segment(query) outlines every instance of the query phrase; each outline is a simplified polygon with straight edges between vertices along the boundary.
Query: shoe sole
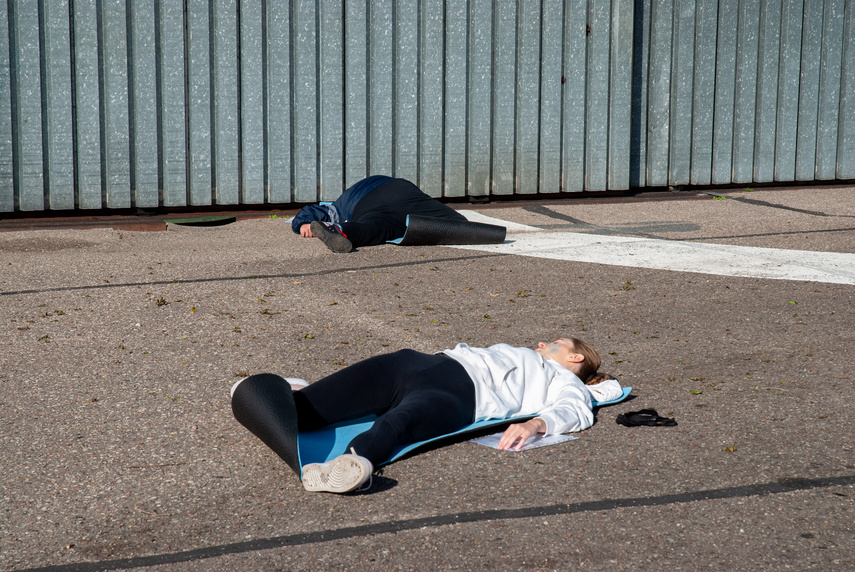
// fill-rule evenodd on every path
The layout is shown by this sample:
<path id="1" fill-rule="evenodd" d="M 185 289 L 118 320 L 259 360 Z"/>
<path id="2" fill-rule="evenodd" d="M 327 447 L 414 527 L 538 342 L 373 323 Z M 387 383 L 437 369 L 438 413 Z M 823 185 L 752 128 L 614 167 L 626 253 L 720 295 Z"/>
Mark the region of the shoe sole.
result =
<path id="1" fill-rule="evenodd" d="M 318 238 L 332 251 L 338 253 L 350 253 L 353 249 L 352 243 L 344 236 L 338 233 L 328 230 L 326 226 L 317 221 L 313 221 L 310 225 L 311 232 Z"/>
<path id="2" fill-rule="evenodd" d="M 346 493 L 355 490 L 367 481 L 370 476 L 370 469 L 352 455 L 345 454 L 325 463 L 314 463 L 305 465 L 302 470 L 302 480 L 305 490 L 312 492 Z"/>

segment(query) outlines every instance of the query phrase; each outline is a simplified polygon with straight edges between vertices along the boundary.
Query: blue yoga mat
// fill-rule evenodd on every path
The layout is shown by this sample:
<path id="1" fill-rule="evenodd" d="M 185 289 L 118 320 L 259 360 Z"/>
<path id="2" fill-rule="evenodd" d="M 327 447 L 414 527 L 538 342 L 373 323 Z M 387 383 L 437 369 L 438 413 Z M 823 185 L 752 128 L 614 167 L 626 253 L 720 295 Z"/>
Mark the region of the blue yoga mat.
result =
<path id="1" fill-rule="evenodd" d="M 373 424 L 376 417 L 372 415 L 341 424 L 329 426 L 317 431 L 299 433 L 298 440 L 298 450 L 300 467 L 310 463 L 322 463 L 347 452 L 346 447 L 355 436 L 369 429 Z M 512 418 L 496 420 L 487 420 L 471 424 L 457 431 L 431 439 L 408 445 L 395 451 L 391 457 L 378 466 L 388 464 L 397 460 L 415 449 L 436 441 L 494 426 L 527 420 L 535 416 L 521 416 Z M 623 387 L 621 396 L 612 400 L 601 402 L 594 401 L 592 404 L 594 408 L 621 402 L 631 393 L 632 387 Z"/>

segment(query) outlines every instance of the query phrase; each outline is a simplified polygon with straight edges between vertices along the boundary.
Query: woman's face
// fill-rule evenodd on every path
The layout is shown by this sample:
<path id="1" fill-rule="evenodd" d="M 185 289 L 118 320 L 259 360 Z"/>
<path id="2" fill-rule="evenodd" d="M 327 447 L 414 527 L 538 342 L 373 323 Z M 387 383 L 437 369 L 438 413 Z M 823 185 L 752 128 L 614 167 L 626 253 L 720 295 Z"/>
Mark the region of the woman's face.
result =
<path id="1" fill-rule="evenodd" d="M 539 342 L 537 347 L 534 351 L 552 359 L 564 367 L 570 367 L 579 360 L 575 358 L 581 354 L 576 353 L 573 344 L 568 340 L 564 339 L 560 339 L 549 343 Z"/>

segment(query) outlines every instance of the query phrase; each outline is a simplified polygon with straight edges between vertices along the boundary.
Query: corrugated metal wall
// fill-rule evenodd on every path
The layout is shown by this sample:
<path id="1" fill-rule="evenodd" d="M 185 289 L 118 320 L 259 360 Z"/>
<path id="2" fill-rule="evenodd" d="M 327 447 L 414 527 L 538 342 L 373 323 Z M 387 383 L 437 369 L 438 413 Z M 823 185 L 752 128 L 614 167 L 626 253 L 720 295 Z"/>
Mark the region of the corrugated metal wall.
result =
<path id="1" fill-rule="evenodd" d="M 309 202 L 337 197 L 346 186 L 371 173 L 411 178 L 432 196 L 495 195 L 614 190 L 648 186 L 855 179 L 855 12 L 850 0 L 213 0 L 0 0 L 0 163 L 0 212 Z"/>
<path id="2" fill-rule="evenodd" d="M 636 3 L 635 55 L 633 77 L 633 136 L 631 162 L 631 186 L 684 185 L 708 185 L 855 179 L 855 13 L 852 0 L 650 0 Z"/>

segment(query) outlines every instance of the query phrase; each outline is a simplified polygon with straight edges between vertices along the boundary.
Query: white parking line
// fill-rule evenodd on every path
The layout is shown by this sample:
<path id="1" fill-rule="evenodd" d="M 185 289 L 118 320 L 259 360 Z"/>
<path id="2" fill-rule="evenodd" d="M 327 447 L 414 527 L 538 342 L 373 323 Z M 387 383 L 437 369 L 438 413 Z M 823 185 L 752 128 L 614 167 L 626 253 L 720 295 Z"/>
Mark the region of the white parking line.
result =
<path id="1" fill-rule="evenodd" d="M 751 247 L 721 244 L 602 235 L 572 232 L 539 231 L 534 227 L 509 222 L 479 214 L 470 218 L 471 211 L 465 211 L 464 215 L 474 221 L 508 226 L 508 236 L 504 244 L 455 246 L 463 249 L 610 265 L 755 278 L 807 281 L 855 285 L 855 254 Z"/>

